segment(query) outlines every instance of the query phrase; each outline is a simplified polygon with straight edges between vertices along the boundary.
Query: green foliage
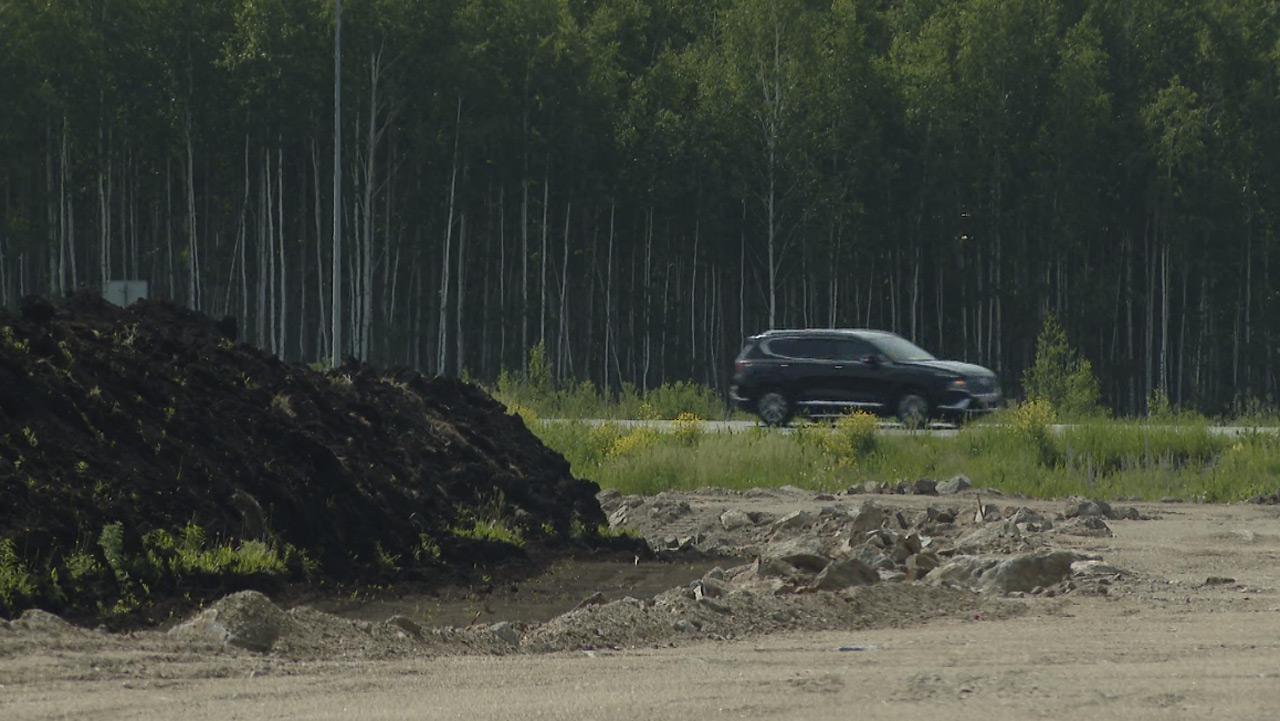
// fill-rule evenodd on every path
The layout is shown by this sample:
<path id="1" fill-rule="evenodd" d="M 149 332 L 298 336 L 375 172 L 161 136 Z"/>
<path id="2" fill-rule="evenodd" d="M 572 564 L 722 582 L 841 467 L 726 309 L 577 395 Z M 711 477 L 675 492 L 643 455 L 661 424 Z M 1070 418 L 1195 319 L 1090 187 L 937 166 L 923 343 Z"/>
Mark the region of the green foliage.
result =
<path id="1" fill-rule="evenodd" d="M 834 459 L 837 467 L 856 467 L 860 461 L 874 454 L 879 446 L 879 419 L 873 415 L 862 411 L 857 411 L 837 418 L 832 428 L 821 436 L 821 445 L 824 451 Z"/>
<path id="2" fill-rule="evenodd" d="M 420 532 L 418 542 L 411 550 L 411 556 L 416 563 L 427 565 L 436 565 L 440 560 L 442 552 L 438 543 L 431 536 Z"/>
<path id="3" fill-rule="evenodd" d="M 457 537 L 480 541 L 503 543 L 519 547 L 525 544 L 524 533 L 508 514 L 505 498 L 500 492 L 487 499 L 483 499 L 472 508 L 462 510 L 456 523 L 449 528 L 449 532 Z"/>
<path id="4" fill-rule="evenodd" d="M 850 419 L 842 429 L 799 424 L 790 434 L 757 430 L 706 433 L 694 449 L 678 440 L 674 434 L 648 433 L 641 440 L 626 440 L 632 434 L 574 423 L 544 423 L 533 426 L 545 443 L 564 454 L 577 474 L 623 492 L 652 494 L 669 489 L 693 489 L 709 486 L 736 489 L 790 485 L 816 490 L 836 490 L 864 480 L 943 478 L 962 472 L 982 485 L 1035 497 L 1060 497 L 1072 494 L 1157 499 L 1165 497 L 1233 501 L 1274 489 L 1280 473 L 1280 436 L 1265 430 L 1234 439 L 1215 434 L 1201 418 L 1159 423 L 1099 419 L 1063 427 L 1055 425 L 1051 406 L 1045 401 L 1032 401 L 1005 412 L 989 423 L 967 425 L 953 436 L 867 434 L 866 419 Z"/>
<path id="5" fill-rule="evenodd" d="M 243 540 L 235 545 L 210 542 L 203 528 L 193 523 L 189 523 L 179 530 L 177 539 L 162 529 L 154 529 L 142 537 L 148 565 L 161 577 L 180 577 L 191 574 L 201 574 L 219 576 L 234 576 L 264 574 L 281 574 L 285 572 L 285 562 L 275 548 L 259 540 Z"/>
<path id="6" fill-rule="evenodd" d="M 535 397 L 544 397 L 553 391 L 555 382 L 550 362 L 547 355 L 544 342 L 540 340 L 529 349 L 528 360 L 528 368 L 526 382 Z"/>
<path id="7" fill-rule="evenodd" d="M 1064 329 L 1052 312 L 1045 316 L 1043 328 L 1037 340 L 1035 362 L 1023 373 L 1023 385 L 1027 401 L 1043 401 L 1049 403 L 1059 416 L 1066 421 L 1094 417 L 1101 413 L 1099 385 L 1089 361 L 1079 356 L 1069 343 Z"/>
<path id="8" fill-rule="evenodd" d="M 527 421 L 539 418 L 560 419 L 624 419 L 673 420 L 686 413 L 700 418 L 721 418 L 726 415 L 724 401 L 713 388 L 685 381 L 668 382 L 646 392 L 627 382 L 614 394 L 601 393 L 590 380 L 570 381 L 559 384 L 551 378 L 544 351 L 536 345 L 530 352 L 530 368 L 528 380 L 521 381 L 519 374 L 502 369 L 491 392 L 494 397 Z"/>
<path id="9" fill-rule="evenodd" d="M 705 424 L 702 419 L 692 413 L 685 412 L 676 416 L 672 423 L 673 427 L 672 432 L 677 442 L 682 445 L 691 447 L 696 446 L 705 434 Z"/>
<path id="10" fill-rule="evenodd" d="M 615 461 L 632 456 L 659 445 L 663 435 L 657 430 L 647 426 L 637 426 L 618 438 L 611 446 L 605 454 L 605 461 Z"/>
<path id="11" fill-rule="evenodd" d="M 28 567 L 17 554 L 12 538 L 0 538 L 0 613 L 11 613 L 19 608 L 34 596 L 36 587 Z"/>

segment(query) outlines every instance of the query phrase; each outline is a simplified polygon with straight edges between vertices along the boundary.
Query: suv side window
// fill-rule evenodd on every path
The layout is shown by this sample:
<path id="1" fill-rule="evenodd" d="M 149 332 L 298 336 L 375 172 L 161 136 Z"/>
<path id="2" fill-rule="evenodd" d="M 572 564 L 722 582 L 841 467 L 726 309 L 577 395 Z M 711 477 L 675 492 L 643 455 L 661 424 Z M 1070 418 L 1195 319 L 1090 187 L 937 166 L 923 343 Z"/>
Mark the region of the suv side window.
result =
<path id="1" fill-rule="evenodd" d="M 772 355 L 784 358 L 796 358 L 794 343 L 796 342 L 792 339 L 783 338 L 765 341 L 764 345 L 768 353 Z"/>
<path id="2" fill-rule="evenodd" d="M 834 348 L 830 340 L 818 338 L 806 338 L 797 340 L 800 347 L 800 357 L 813 360 L 828 360 L 833 358 Z"/>
<path id="3" fill-rule="evenodd" d="M 827 339 L 815 338 L 783 338 L 770 341 L 768 345 L 769 351 L 777 356 L 794 359 L 827 360 L 835 358 L 836 349 L 833 342 Z"/>
<path id="4" fill-rule="evenodd" d="M 857 338 L 848 338 L 834 341 L 836 348 L 835 358 L 838 360 L 851 361 L 857 361 L 868 355 L 874 354 L 875 350 L 869 343 Z"/>

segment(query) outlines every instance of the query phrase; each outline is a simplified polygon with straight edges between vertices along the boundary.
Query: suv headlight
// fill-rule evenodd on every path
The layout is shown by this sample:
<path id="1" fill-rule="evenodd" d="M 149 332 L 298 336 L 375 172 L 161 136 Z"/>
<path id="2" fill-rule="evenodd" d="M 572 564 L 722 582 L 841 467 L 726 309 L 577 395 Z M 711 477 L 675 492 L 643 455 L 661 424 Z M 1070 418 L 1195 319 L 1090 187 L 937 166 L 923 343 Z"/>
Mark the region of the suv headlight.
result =
<path id="1" fill-rule="evenodd" d="M 950 388 L 959 390 L 960 389 L 964 389 L 968 386 L 966 378 L 956 378 L 951 380 L 949 384 Z"/>

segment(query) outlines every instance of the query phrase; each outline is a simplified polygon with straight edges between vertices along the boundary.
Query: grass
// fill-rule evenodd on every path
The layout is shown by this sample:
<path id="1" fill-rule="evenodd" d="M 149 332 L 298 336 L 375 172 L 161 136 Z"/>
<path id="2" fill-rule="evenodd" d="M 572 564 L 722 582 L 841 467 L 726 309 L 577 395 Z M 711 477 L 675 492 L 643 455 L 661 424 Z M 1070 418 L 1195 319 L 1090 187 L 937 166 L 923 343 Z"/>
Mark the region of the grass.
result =
<path id="1" fill-rule="evenodd" d="M 625 429 L 614 423 L 594 425 L 583 422 L 531 422 L 534 432 L 570 461 L 574 473 L 625 493 L 653 494 L 664 490 L 715 487 L 738 489 L 791 485 L 817 491 L 839 490 L 866 480 L 893 481 L 926 477 L 945 479 L 962 472 L 978 485 L 1032 497 L 1060 497 L 1076 494 L 1098 497 L 1155 500 L 1168 497 L 1215 502 L 1238 501 L 1280 486 L 1280 437 L 1268 431 L 1250 432 L 1238 437 L 1215 435 L 1204 418 L 1186 417 L 1157 421 L 1095 420 L 1070 426 L 1056 433 L 1048 426 L 1053 417 L 1033 410 L 1013 411 L 995 423 L 969 426 L 949 438 L 926 435 L 868 435 L 865 420 L 855 416 L 831 426 L 799 426 L 789 435 L 758 429 L 737 432 L 700 430 L 695 434 L 664 434 L 648 428 Z"/>

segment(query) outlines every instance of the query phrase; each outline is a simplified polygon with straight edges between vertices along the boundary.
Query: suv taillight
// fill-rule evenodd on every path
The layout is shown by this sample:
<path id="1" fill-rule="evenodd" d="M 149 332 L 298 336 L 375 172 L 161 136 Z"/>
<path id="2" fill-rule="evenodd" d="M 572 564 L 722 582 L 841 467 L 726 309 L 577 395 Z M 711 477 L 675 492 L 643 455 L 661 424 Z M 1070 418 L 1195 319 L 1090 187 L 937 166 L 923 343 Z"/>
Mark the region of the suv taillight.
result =
<path id="1" fill-rule="evenodd" d="M 735 373 L 742 373 L 748 365 L 748 361 L 741 359 L 736 359 L 734 365 Z"/>

